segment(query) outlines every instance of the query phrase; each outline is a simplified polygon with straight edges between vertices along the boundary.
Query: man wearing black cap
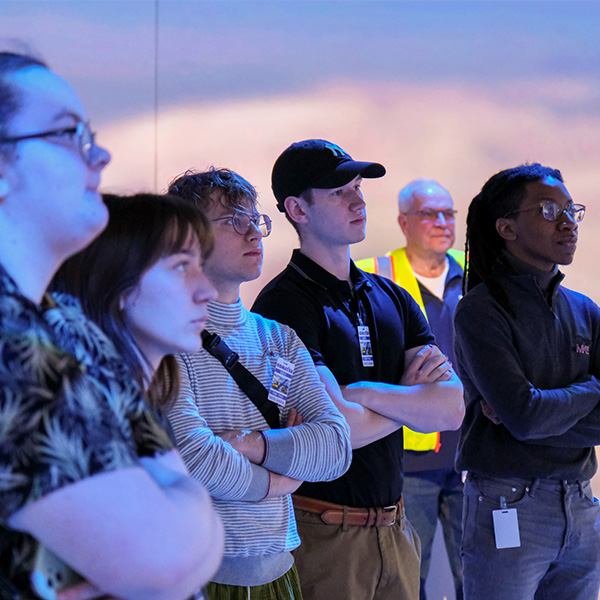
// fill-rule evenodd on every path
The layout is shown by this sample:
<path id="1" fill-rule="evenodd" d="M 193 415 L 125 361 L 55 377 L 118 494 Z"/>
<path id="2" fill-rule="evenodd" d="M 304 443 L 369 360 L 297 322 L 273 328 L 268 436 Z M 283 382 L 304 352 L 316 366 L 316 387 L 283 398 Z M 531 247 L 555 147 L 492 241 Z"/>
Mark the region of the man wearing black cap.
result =
<path id="1" fill-rule="evenodd" d="M 334 482 L 303 484 L 294 500 L 301 544 L 295 556 L 305 600 L 328 599 L 376 599 L 415 600 L 419 597 L 419 540 L 405 517 L 401 498 L 403 450 L 402 425 L 425 432 L 459 428 L 463 415 L 462 388 L 445 357 L 434 344 L 426 319 L 410 295 L 387 279 L 358 270 L 350 259 L 349 245 L 364 240 L 366 223 L 365 204 L 360 187 L 362 178 L 383 177 L 386 169 L 378 163 L 356 162 L 341 147 L 323 140 L 309 140 L 291 145 L 276 161 L 272 175 L 272 185 L 277 204 L 300 235 L 300 250 L 295 250 L 286 269 L 263 289 L 252 310 L 293 327 L 309 349 L 324 384 L 350 425 L 354 457 L 349 471 Z"/>

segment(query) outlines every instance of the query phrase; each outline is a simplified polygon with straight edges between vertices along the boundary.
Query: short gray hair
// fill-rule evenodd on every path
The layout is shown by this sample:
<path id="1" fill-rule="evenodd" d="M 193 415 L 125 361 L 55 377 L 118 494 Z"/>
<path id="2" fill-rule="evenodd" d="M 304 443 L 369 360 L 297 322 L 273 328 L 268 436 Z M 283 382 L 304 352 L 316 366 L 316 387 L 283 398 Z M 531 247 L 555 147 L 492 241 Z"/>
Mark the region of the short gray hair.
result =
<path id="1" fill-rule="evenodd" d="M 398 199 L 398 203 L 399 213 L 402 214 L 409 212 L 412 208 L 414 203 L 414 197 L 416 193 L 425 188 L 436 188 L 445 192 L 451 197 L 450 193 L 434 179 L 429 179 L 421 177 L 410 182 L 399 192 Z"/>

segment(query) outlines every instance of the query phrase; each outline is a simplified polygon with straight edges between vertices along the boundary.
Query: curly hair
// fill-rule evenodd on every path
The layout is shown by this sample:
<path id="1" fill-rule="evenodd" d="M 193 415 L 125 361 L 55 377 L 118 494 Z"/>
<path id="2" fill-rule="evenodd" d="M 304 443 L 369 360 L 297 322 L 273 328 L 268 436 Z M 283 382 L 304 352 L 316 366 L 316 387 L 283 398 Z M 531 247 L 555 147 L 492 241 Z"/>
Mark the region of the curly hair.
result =
<path id="1" fill-rule="evenodd" d="M 212 194 L 217 191 L 220 195 L 218 199 L 226 206 L 235 209 L 244 209 L 244 205 L 249 201 L 254 208 L 258 200 L 257 192 L 253 185 L 235 172 L 225 168 L 210 167 L 207 171 L 202 172 L 189 170 L 176 178 L 169 184 L 168 193 L 192 202 L 205 211 L 216 199 Z"/>

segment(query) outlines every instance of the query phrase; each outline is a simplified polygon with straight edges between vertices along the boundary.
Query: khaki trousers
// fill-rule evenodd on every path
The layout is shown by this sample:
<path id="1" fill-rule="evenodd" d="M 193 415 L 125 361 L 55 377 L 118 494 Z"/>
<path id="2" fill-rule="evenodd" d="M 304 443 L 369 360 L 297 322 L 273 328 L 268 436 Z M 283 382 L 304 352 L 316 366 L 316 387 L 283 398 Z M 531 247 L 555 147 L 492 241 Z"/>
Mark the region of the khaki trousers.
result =
<path id="1" fill-rule="evenodd" d="M 392 526 L 373 527 L 341 526 L 323 524 L 319 515 L 297 510 L 295 512 L 301 544 L 293 553 L 298 571 L 304 600 L 418 600 L 420 579 L 420 541 L 413 527 L 402 512 Z"/>

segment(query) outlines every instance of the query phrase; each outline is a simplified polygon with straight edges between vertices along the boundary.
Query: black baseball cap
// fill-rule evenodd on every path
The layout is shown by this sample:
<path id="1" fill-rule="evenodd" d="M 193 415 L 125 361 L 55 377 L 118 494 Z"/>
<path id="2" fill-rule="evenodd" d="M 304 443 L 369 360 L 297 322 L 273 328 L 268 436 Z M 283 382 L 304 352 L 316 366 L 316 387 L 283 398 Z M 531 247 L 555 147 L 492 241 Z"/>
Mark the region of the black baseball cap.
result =
<path id="1" fill-rule="evenodd" d="M 354 161 L 350 155 L 337 145 L 322 139 L 311 139 L 291 144 L 277 159 L 272 170 L 272 189 L 277 202 L 277 207 L 281 212 L 285 212 L 284 201 L 289 196 L 299 196 L 308 188 L 330 189 L 343 186 L 359 175 L 365 178 L 375 178 L 382 177 L 386 172 L 385 166 L 377 163 Z"/>

